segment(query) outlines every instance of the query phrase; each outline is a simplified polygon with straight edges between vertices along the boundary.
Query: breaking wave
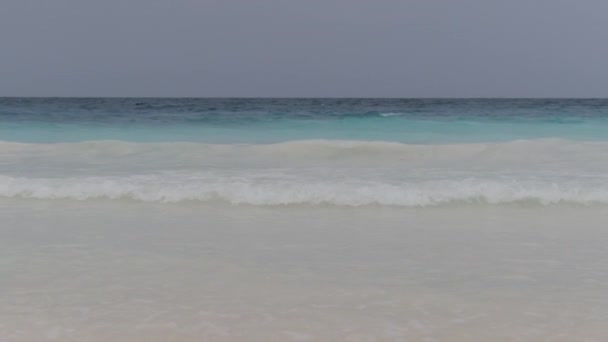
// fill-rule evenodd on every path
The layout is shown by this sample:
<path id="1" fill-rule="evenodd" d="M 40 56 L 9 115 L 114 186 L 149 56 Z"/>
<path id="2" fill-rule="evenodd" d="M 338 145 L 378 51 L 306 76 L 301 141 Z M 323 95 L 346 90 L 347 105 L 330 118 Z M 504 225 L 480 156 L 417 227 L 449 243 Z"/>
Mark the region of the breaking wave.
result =
<path id="1" fill-rule="evenodd" d="M 36 144 L 0 142 L 0 198 L 87 200 L 97 199 L 171 203 L 192 202 L 205 203 L 218 202 L 259 206 L 303 205 L 365 206 L 370 205 L 420 207 L 456 204 L 492 204 L 533 203 L 543 205 L 565 203 L 586 205 L 595 204 L 608 204 L 608 143 L 548 139 L 544 140 L 525 140 L 495 143 L 415 145 L 392 142 L 319 140 L 293 141 L 274 144 L 212 144 L 175 142 L 159 143 L 139 143 L 119 141 L 95 141 L 74 143 Z"/>
<path id="2" fill-rule="evenodd" d="M 386 183 L 374 181 L 346 180 L 339 182 L 279 179 L 210 178 L 181 175 L 139 175 L 123 177 L 91 177 L 54 179 L 50 178 L 25 178 L 0 176 L 0 197 L 51 200 L 59 199 L 76 200 L 104 199 L 109 200 L 130 200 L 147 202 L 176 203 L 193 201 L 198 202 L 222 202 L 237 205 L 277 206 L 284 205 L 328 205 L 353 207 L 371 205 L 410 207 L 422 207 L 455 204 L 510 204 L 515 203 L 544 205 L 559 204 L 608 204 L 608 185 L 575 181 L 566 181 L 559 183 L 525 180 L 466 179 L 392 183 Z"/>

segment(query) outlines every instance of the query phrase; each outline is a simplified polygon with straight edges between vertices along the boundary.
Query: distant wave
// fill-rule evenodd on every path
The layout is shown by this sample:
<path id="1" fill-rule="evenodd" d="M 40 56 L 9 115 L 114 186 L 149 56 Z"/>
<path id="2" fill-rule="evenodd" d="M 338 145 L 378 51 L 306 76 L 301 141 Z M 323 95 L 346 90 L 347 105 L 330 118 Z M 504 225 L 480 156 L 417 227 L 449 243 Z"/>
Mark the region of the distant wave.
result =
<path id="1" fill-rule="evenodd" d="M 543 140 L 525 140 L 500 143 L 450 144 L 419 145 L 392 142 L 315 140 L 295 141 L 273 144 L 213 144 L 170 142 L 164 143 L 139 143 L 119 141 L 100 141 L 52 144 L 31 144 L 0 142 L 0 174 L 21 175 L 20 167 L 28 174 L 34 173 L 39 176 L 48 176 L 43 167 L 53 167 L 63 175 L 72 175 L 79 169 L 88 169 L 95 174 L 99 170 L 118 170 L 135 174 L 146 173 L 151 170 L 207 170 L 211 168 L 251 169 L 270 168 L 307 168 L 326 169 L 332 172 L 343 167 L 354 173 L 372 168 L 381 173 L 410 172 L 424 172 L 429 169 L 444 172 L 473 170 L 487 172 L 499 172 L 503 170 L 565 172 L 608 174 L 608 142 L 583 142 L 553 139 Z"/>
<path id="2" fill-rule="evenodd" d="M 0 197 L 48 200 L 91 200 L 95 199 L 116 200 L 130 200 L 147 202 L 176 203 L 192 201 L 201 203 L 220 202 L 238 205 L 275 206 L 288 205 L 328 205 L 353 207 L 375 205 L 409 207 L 423 207 L 456 204 L 511 204 L 515 203 L 545 205 L 565 203 L 582 205 L 608 204 L 608 186 L 577 181 L 558 183 L 543 181 L 530 181 L 483 179 L 468 179 L 391 183 L 368 181 L 346 180 L 339 182 L 302 180 L 239 178 L 222 177 L 212 178 L 198 178 L 191 175 L 152 175 L 117 177 L 32 178 L 0 176 Z"/>
<path id="3" fill-rule="evenodd" d="M 534 158 L 546 157 L 549 153 L 561 158 L 581 154 L 608 154 L 608 142 L 591 142 L 557 139 L 538 139 L 536 140 L 518 140 L 507 142 L 482 143 L 428 144 L 411 144 L 383 141 L 347 140 L 299 140 L 268 144 L 213 144 L 186 142 L 163 142 L 145 143 L 121 141 L 90 141 L 71 143 L 32 144 L 0 141 L 0 158 L 12 157 L 28 154 L 35 156 L 59 156 L 76 158 L 80 156 L 113 157 L 131 155 L 152 154 L 173 156 L 177 155 L 238 157 L 239 156 L 252 156 L 269 158 L 296 157 L 329 158 L 334 160 L 341 157 L 378 157 L 385 156 L 404 158 L 422 157 L 426 160 L 433 159 L 475 156 L 485 156 L 494 159 L 521 157 L 528 158 L 534 153 Z"/>
<path id="4" fill-rule="evenodd" d="M 386 117 L 399 116 L 405 115 L 403 113 L 393 112 L 388 112 L 386 113 L 382 113 L 378 114 L 382 117 Z"/>

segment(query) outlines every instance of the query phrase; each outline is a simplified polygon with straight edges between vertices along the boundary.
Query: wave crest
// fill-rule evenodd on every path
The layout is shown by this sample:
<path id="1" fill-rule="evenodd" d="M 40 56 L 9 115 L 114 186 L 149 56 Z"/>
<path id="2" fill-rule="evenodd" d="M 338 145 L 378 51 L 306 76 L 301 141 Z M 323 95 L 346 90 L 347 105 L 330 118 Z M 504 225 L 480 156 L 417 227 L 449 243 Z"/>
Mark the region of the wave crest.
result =
<path id="1" fill-rule="evenodd" d="M 541 140 L 520 140 L 508 142 L 448 144 L 408 144 L 396 142 L 376 141 L 322 140 L 306 140 L 267 144 L 215 144 L 182 142 L 142 143 L 122 141 L 93 141 L 73 143 L 39 144 L 0 142 L 0 158 L 7 159 L 28 156 L 46 158 L 61 158 L 73 160 L 94 158 L 147 157 L 159 159 L 175 158 L 196 160 L 214 158 L 229 159 L 245 159 L 276 160 L 280 159 L 318 161 L 362 160 L 367 161 L 379 160 L 401 162 L 420 162 L 450 160 L 461 160 L 465 158 L 474 158 L 480 161 L 510 161 L 533 162 L 539 159 L 548 160 L 568 161 L 572 158 L 587 158 L 591 161 L 596 161 L 599 156 L 608 158 L 608 142 L 590 142 L 555 139 L 543 139 Z"/>

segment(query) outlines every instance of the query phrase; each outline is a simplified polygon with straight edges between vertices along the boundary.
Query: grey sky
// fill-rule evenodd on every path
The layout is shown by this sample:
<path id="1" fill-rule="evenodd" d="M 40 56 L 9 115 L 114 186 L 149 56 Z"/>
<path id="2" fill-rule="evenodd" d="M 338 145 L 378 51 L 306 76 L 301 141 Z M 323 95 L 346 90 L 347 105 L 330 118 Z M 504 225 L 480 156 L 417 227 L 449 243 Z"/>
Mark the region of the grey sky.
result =
<path id="1" fill-rule="evenodd" d="M 0 0 L 0 96 L 191 96 L 456 97 L 608 97 L 608 0 L 237 0 Z"/>

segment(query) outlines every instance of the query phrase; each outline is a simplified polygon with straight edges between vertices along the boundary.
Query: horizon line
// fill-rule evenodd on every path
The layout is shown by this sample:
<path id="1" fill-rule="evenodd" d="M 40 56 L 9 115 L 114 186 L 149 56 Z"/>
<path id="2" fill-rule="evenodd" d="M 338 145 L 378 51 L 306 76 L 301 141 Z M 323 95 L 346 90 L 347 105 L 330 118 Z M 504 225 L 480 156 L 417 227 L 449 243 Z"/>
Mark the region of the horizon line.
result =
<path id="1" fill-rule="evenodd" d="M 17 98 L 29 98 L 52 99 L 94 99 L 182 99 L 430 99 L 443 100 L 466 99 L 474 100 L 491 99 L 553 99 L 579 99 L 583 100 L 602 99 L 608 99 L 608 96 L 604 97 L 572 97 L 560 96 L 538 97 L 534 96 L 518 97 L 487 96 L 473 97 L 430 97 L 426 96 L 418 97 L 386 97 L 382 96 L 376 97 L 342 96 L 321 96 L 317 97 L 313 96 L 0 96 L 0 99 Z"/>

